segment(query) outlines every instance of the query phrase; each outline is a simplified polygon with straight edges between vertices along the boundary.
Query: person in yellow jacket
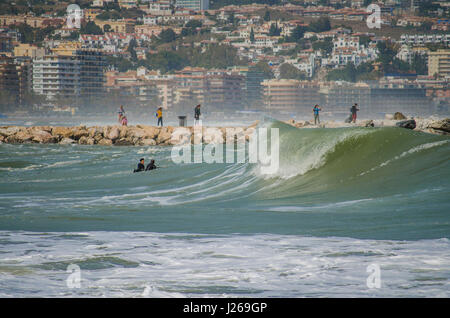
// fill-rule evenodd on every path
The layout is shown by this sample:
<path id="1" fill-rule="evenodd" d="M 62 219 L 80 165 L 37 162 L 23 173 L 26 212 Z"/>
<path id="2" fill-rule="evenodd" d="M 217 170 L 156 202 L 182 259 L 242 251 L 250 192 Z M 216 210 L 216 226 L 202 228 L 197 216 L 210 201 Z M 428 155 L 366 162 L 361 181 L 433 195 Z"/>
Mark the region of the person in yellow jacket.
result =
<path id="1" fill-rule="evenodd" d="M 157 121 L 157 125 L 158 127 L 160 123 L 162 127 L 163 125 L 162 111 L 162 107 L 159 107 L 156 113 L 156 116 L 158 120 Z"/>

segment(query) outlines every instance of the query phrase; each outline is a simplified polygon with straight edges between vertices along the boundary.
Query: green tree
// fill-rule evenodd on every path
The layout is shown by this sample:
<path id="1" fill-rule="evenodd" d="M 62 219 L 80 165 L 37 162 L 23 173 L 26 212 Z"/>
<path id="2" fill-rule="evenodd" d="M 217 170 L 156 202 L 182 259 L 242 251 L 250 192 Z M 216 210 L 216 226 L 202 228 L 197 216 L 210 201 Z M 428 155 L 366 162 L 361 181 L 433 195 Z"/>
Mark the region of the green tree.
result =
<path id="1" fill-rule="evenodd" d="M 393 60 L 397 53 L 397 52 L 394 48 L 394 46 L 389 42 L 384 42 L 386 41 L 382 42 L 378 42 L 377 45 L 378 53 L 378 57 L 377 61 L 382 63 L 383 70 L 385 70 L 389 69 L 389 65 L 392 64 Z"/>
<path id="2" fill-rule="evenodd" d="M 269 30 L 269 36 L 279 36 L 281 33 L 281 28 L 279 28 L 277 23 L 272 23 Z"/>
<path id="3" fill-rule="evenodd" d="M 292 65 L 288 63 L 283 63 L 280 67 L 279 69 L 280 73 L 280 78 L 285 79 L 293 79 L 302 80 L 306 79 L 306 74 L 298 69 Z"/>
<path id="4" fill-rule="evenodd" d="M 266 10 L 263 17 L 264 21 L 265 21 L 267 22 L 271 20 L 270 13 L 270 11 L 268 10 Z"/>
<path id="5" fill-rule="evenodd" d="M 164 73 L 175 70 L 179 70 L 184 67 L 189 65 L 189 61 L 179 54 L 179 53 L 171 51 L 162 51 L 155 54 L 148 54 L 144 61 L 139 61 L 139 64 L 145 66 L 150 69 L 155 69 L 159 70 Z"/>
<path id="6" fill-rule="evenodd" d="M 289 40 L 293 42 L 298 42 L 302 39 L 303 39 L 306 28 L 302 26 L 296 26 L 292 31 L 289 37 Z"/>
<path id="7" fill-rule="evenodd" d="M 255 36 L 253 28 L 251 28 L 250 37 L 250 42 L 253 43 L 255 42 Z"/>
<path id="8" fill-rule="evenodd" d="M 323 52 L 327 54 L 330 54 L 332 51 L 333 47 L 333 43 L 331 38 L 326 38 L 325 40 L 321 41 L 317 41 L 313 43 L 312 44 L 313 49 L 317 51 L 317 50 L 321 50 Z"/>
<path id="9" fill-rule="evenodd" d="M 176 37 L 176 35 L 173 29 L 169 28 L 164 30 L 159 34 L 159 38 L 162 43 L 169 43 L 175 41 Z"/>
<path id="10" fill-rule="evenodd" d="M 128 52 L 130 53 L 131 59 L 132 61 L 136 62 L 137 60 L 137 55 L 135 49 L 137 45 L 135 38 L 132 38 L 128 46 Z"/>
<path id="11" fill-rule="evenodd" d="M 373 72 L 374 68 L 370 62 L 362 63 L 357 67 L 352 63 L 349 63 L 342 68 L 330 71 L 326 76 L 327 80 L 333 81 L 338 80 L 342 80 L 350 82 L 354 82 L 362 80 L 371 80 L 375 79 L 378 75 Z"/>
<path id="12" fill-rule="evenodd" d="M 102 35 L 103 33 L 102 29 L 92 21 L 90 21 L 83 25 L 81 26 L 80 31 L 81 34 L 89 34 L 98 35 Z"/>
<path id="13" fill-rule="evenodd" d="M 272 70 L 269 66 L 267 62 L 263 61 L 260 61 L 253 66 L 250 69 L 254 71 L 261 72 L 264 74 L 264 78 L 269 79 L 275 78 Z"/>
<path id="14" fill-rule="evenodd" d="M 191 20 L 187 23 L 186 23 L 185 27 L 182 29 L 181 34 L 183 37 L 191 35 L 194 35 L 198 33 L 197 30 L 197 29 L 202 27 L 202 22 L 198 20 Z"/>
<path id="15" fill-rule="evenodd" d="M 308 28 L 310 31 L 318 33 L 319 32 L 323 32 L 331 30 L 331 26 L 330 19 L 327 17 L 320 17 L 319 19 L 310 23 Z"/>
<path id="16" fill-rule="evenodd" d="M 231 12 L 229 16 L 228 15 L 227 23 L 230 24 L 234 25 L 236 22 L 235 16 L 234 12 Z"/>
<path id="17" fill-rule="evenodd" d="M 411 65 L 412 70 L 414 70 L 416 74 L 423 75 L 429 74 L 428 73 L 427 60 L 425 56 L 417 53 L 415 54 L 414 54 Z"/>

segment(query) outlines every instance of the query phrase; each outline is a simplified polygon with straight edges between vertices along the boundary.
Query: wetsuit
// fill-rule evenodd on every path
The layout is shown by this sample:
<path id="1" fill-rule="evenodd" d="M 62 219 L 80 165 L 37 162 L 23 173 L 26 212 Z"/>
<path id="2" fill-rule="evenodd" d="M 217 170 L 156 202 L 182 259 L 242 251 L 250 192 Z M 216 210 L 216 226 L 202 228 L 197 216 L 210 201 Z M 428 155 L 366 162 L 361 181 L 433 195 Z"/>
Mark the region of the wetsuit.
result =
<path id="1" fill-rule="evenodd" d="M 155 164 L 153 163 L 149 163 L 146 168 L 145 171 L 152 170 L 157 168 Z"/>
<path id="2" fill-rule="evenodd" d="M 199 119 L 201 114 L 200 113 L 200 107 L 196 107 L 195 109 L 194 116 L 195 122 L 194 120 L 194 125 L 198 124 L 199 123 Z"/>
<path id="3" fill-rule="evenodd" d="M 132 172 L 138 172 L 145 171 L 145 167 L 144 164 L 140 163 L 138 163 L 138 165 L 137 169 L 136 169 Z"/>

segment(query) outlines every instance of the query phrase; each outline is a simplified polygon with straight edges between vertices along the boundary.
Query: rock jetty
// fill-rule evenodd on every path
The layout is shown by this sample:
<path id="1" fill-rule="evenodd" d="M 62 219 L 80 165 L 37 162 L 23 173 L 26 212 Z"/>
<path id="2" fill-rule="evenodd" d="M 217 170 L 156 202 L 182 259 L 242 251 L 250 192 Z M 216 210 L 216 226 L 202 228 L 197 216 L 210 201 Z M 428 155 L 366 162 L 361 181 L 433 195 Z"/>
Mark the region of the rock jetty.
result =
<path id="1" fill-rule="evenodd" d="M 31 127 L 15 126 L 8 126 L 0 127 L 0 143 L 22 144 L 25 143 L 56 144 L 67 145 L 71 144 L 90 145 L 101 145 L 108 146 L 112 145 L 121 146 L 150 146 L 157 145 L 166 146 L 179 144 L 188 141 L 181 138 L 191 138 L 191 143 L 208 142 L 218 140 L 221 142 L 228 142 L 226 136 L 227 128 L 237 132 L 237 137 L 243 137 L 247 141 L 258 123 L 254 123 L 253 125 L 245 127 L 223 127 L 219 128 L 211 127 L 174 127 L 173 126 L 161 127 L 139 125 L 133 126 L 94 126 L 90 127 L 82 126 L 69 127 L 55 126 L 35 126 Z M 181 129 L 181 134 L 174 134 L 175 129 Z"/>
<path id="2" fill-rule="evenodd" d="M 0 127 L 0 143 L 22 144 L 27 143 L 70 145 L 68 144 L 116 146 L 152 146 L 156 145 L 167 146 L 190 142 L 185 138 L 190 138 L 191 143 L 209 142 L 225 143 L 248 140 L 253 133 L 258 121 L 251 125 L 244 127 L 195 127 L 176 127 L 172 126 L 160 127 L 139 125 L 133 126 L 94 126 L 90 127 L 82 126 L 69 127 L 57 126 L 35 126 L 31 127 L 17 126 L 6 126 Z M 379 127 L 398 126 L 428 133 L 443 135 L 450 135 L 450 118 L 442 119 L 430 118 L 426 119 L 416 118 L 401 122 L 395 119 L 373 120 L 360 120 L 355 124 L 331 121 L 326 121 L 317 126 L 307 121 L 296 121 L 292 119 L 284 122 L 298 128 L 328 128 L 351 127 L 357 126 L 362 127 Z M 227 129 L 234 129 L 238 137 L 230 139 L 227 136 Z M 415 125 L 403 125 L 402 123 L 410 121 L 414 119 Z M 180 130 L 185 132 L 181 136 L 175 132 Z"/>

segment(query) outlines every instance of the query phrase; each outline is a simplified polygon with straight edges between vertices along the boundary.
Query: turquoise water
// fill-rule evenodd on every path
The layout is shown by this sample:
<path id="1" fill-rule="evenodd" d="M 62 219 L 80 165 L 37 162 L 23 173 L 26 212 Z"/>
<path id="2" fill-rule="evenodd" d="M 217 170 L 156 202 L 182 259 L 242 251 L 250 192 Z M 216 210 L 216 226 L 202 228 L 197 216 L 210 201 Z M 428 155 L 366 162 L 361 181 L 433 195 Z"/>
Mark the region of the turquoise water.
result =
<path id="1" fill-rule="evenodd" d="M 113 147 L 68 145 L 0 145 L 0 296 L 127 296 L 131 297 L 204 296 L 298 297 L 309 296 L 377 296 L 381 297 L 426 296 L 448 296 L 450 280 L 450 138 L 395 128 L 297 129 L 275 121 L 270 127 L 280 129 L 280 169 L 276 175 L 261 175 L 258 164 L 176 164 L 171 161 L 171 147 Z M 377 264 L 381 267 L 382 288 L 370 289 L 366 284 L 369 264 Z M 81 270 L 81 288 L 70 289 L 66 285 L 69 264 L 78 264 Z M 155 159 L 160 170 L 135 174 L 131 173 L 140 157 Z"/>

